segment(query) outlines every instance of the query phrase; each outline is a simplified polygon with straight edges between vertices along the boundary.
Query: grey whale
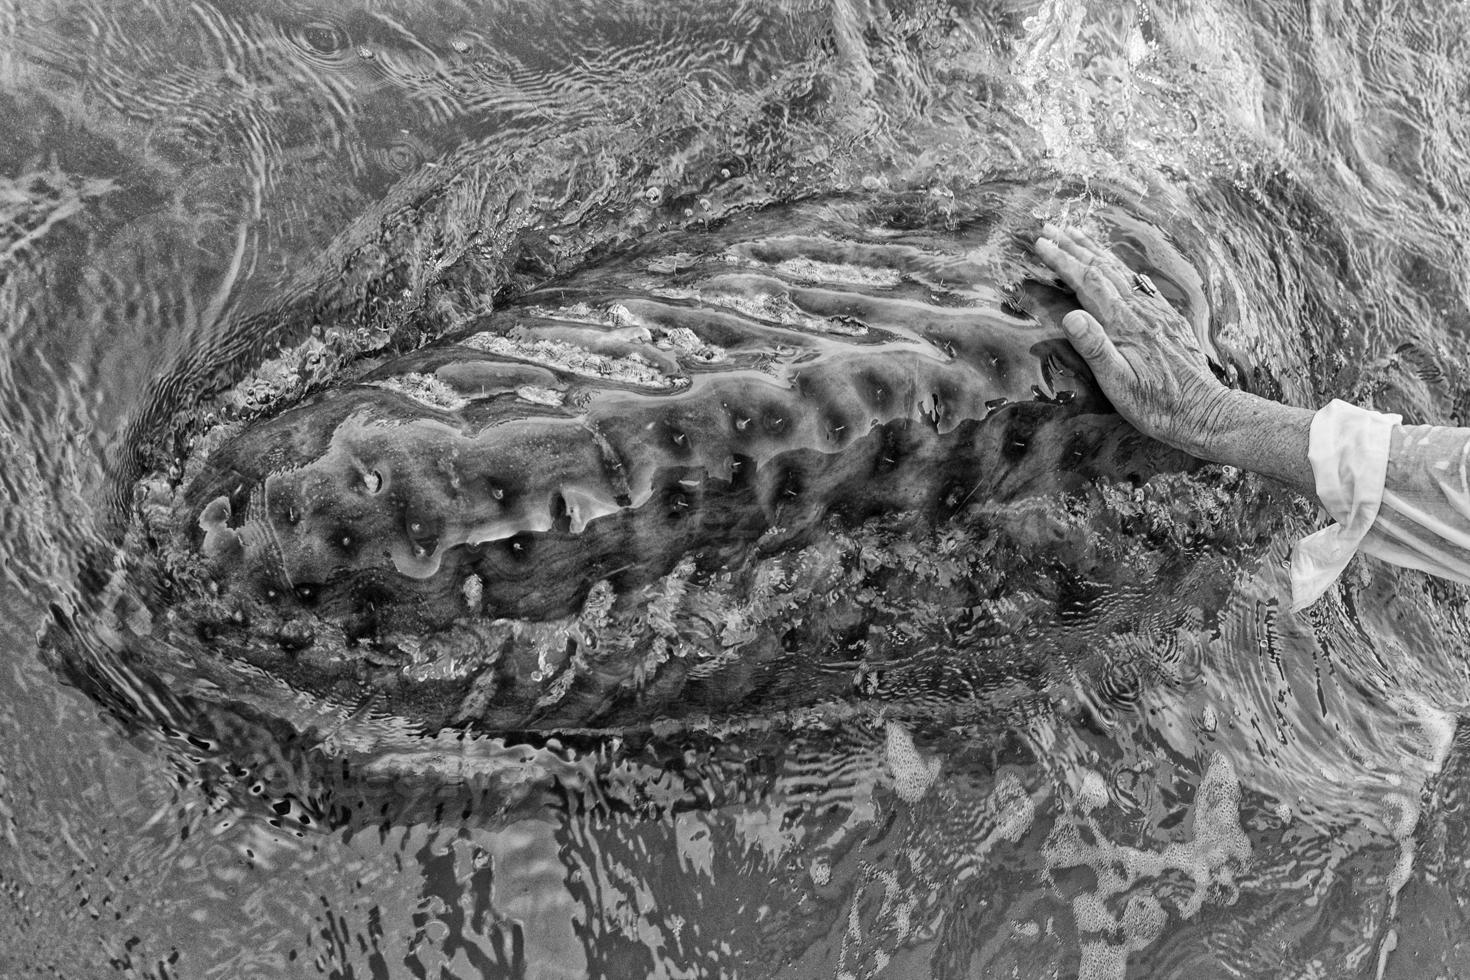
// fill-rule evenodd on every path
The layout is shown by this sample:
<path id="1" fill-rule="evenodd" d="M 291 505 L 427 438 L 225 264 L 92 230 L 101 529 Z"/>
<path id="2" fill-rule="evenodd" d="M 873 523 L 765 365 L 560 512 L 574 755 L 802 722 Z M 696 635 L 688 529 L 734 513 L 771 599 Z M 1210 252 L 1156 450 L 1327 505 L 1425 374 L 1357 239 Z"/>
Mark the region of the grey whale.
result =
<path id="1" fill-rule="evenodd" d="M 161 568 L 156 592 L 169 613 L 146 626 L 143 645 L 203 645 L 190 668 L 209 672 L 227 663 L 335 703 L 371 701 L 373 712 L 429 733 L 463 727 L 485 732 L 619 730 L 670 720 L 783 710 L 880 693 L 914 668 L 902 637 L 918 603 L 941 634 L 1002 591 L 1006 569 L 1029 556 L 992 556 L 982 510 L 1107 479 L 1140 482 L 1156 472 L 1189 470 L 1191 461 L 1136 434 L 1115 414 L 1059 331 L 1071 295 L 1035 278 L 1005 284 L 986 255 L 1022 256 L 1023 240 L 995 216 L 944 229 L 903 222 L 870 201 L 818 200 L 759 209 L 706 228 L 658 233 L 536 287 L 431 344 L 402 354 L 360 358 L 309 395 L 250 416 L 238 389 L 220 401 L 222 422 L 196 440 L 180 470 L 140 481 L 137 527 Z M 1172 300 L 1197 312 L 1198 293 L 1154 270 Z M 939 562 L 875 554 L 916 548 L 943 552 Z"/>

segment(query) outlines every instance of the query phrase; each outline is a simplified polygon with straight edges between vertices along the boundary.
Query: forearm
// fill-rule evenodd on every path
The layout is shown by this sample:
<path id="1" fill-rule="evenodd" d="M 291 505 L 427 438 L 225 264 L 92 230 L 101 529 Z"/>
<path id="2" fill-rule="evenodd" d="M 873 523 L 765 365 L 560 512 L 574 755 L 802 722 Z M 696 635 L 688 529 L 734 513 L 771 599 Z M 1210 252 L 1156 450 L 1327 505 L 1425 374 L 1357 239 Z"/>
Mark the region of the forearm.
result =
<path id="1" fill-rule="evenodd" d="M 1470 428 L 1400 425 L 1398 417 L 1363 411 L 1337 401 L 1320 412 L 1282 405 L 1243 392 L 1231 391 L 1207 405 L 1191 443 L 1179 447 L 1199 457 L 1253 471 L 1279 481 L 1320 502 L 1336 523 L 1298 542 L 1292 560 L 1293 608 L 1302 609 L 1330 587 L 1358 549 L 1384 561 L 1470 584 Z"/>
<path id="2" fill-rule="evenodd" d="M 1309 443 L 1314 411 L 1284 405 L 1245 392 L 1231 390 L 1223 392 L 1204 413 L 1203 424 L 1196 427 L 1193 443 L 1179 447 L 1200 458 L 1262 474 L 1310 496 L 1315 496 L 1316 484 L 1309 456 Z"/>
<path id="3" fill-rule="evenodd" d="M 1063 317 L 1062 328 L 1118 411 L 1140 431 L 1195 456 L 1266 475 L 1318 501 L 1336 522 L 1297 542 L 1291 562 L 1293 608 L 1302 609 L 1328 590 L 1359 547 L 1387 561 L 1470 583 L 1470 429 L 1401 426 L 1399 417 L 1364 410 L 1336 400 L 1318 412 L 1282 405 L 1219 385 L 1185 320 L 1162 299 L 1157 288 L 1084 233 L 1047 224 L 1037 242 L 1037 254 L 1076 295 L 1082 308 Z"/>
<path id="4" fill-rule="evenodd" d="M 1317 494 L 1318 480 L 1312 466 L 1312 425 L 1316 411 L 1283 405 L 1244 392 L 1232 391 L 1211 412 L 1196 445 L 1182 447 L 1198 457 L 1266 475 L 1313 497 Z M 1470 547 L 1470 428 L 1395 425 L 1390 428 L 1383 493 L 1384 504 L 1400 512 L 1412 513 L 1450 533 L 1463 533 L 1465 546 Z M 1315 451 L 1321 456 L 1330 456 L 1335 432 L 1321 432 Z"/>

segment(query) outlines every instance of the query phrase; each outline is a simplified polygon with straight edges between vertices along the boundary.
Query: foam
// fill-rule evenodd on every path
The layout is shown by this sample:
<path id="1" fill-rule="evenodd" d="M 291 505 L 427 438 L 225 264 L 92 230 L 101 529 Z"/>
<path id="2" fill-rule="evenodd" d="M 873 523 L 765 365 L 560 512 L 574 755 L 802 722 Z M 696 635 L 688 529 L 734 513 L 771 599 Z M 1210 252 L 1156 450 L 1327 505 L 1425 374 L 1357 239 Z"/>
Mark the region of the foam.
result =
<path id="1" fill-rule="evenodd" d="M 919 753 L 908 731 L 897 722 L 889 721 L 886 725 L 885 755 L 893 780 L 894 789 L 899 798 L 912 805 L 923 799 L 938 776 L 940 769 L 940 760 L 927 760 Z"/>
<path id="2" fill-rule="evenodd" d="M 1036 804 L 1015 774 L 1008 771 L 999 775 L 991 795 L 991 802 L 996 814 L 996 834 L 1002 839 L 1013 843 L 1019 841 L 1031 829 L 1036 813 Z"/>
<path id="3" fill-rule="evenodd" d="M 1106 783 L 1102 776 L 1094 770 L 1089 769 L 1084 771 L 1081 784 L 1078 793 L 1078 804 L 1084 812 L 1090 812 L 1103 806 L 1108 802 L 1109 796 Z"/>
<path id="4" fill-rule="evenodd" d="M 1181 918 L 1190 919 L 1200 911 L 1213 886 L 1233 887 L 1235 869 L 1250 857 L 1251 845 L 1239 822 L 1241 788 L 1232 764 L 1224 755 L 1214 754 L 1196 791 L 1192 819 L 1193 840 L 1170 844 L 1157 851 L 1113 843 L 1106 838 L 1092 813 L 1106 803 L 1106 789 L 1101 776 L 1091 771 L 1084 772 L 1077 802 L 1082 816 L 1061 816 L 1041 849 L 1048 870 L 1085 866 L 1095 871 L 1097 890 L 1075 896 L 1072 907 L 1079 933 L 1122 933 L 1122 944 L 1099 940 L 1084 942 L 1080 976 L 1122 978 L 1128 954 L 1143 949 L 1160 937 L 1167 922 L 1167 912 L 1146 886 L 1147 881 L 1181 871 L 1195 882 L 1194 891 L 1177 907 Z M 1110 910 L 1124 893 L 1128 895 L 1121 919 Z"/>

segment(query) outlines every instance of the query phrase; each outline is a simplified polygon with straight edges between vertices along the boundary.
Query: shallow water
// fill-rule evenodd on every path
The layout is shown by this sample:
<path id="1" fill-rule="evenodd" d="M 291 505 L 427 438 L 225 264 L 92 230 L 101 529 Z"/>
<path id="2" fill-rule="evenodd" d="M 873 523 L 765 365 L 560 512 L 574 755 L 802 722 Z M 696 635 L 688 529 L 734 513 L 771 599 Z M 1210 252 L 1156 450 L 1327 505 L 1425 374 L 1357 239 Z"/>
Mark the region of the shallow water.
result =
<path id="1" fill-rule="evenodd" d="M 0 972 L 7 976 L 1123 976 L 1456 976 L 1470 971 L 1463 934 L 1467 676 L 1464 591 L 1362 561 L 1318 608 L 1298 618 L 1284 607 L 1282 556 L 1315 519 L 1309 507 L 1258 481 L 1212 470 L 1002 507 L 988 517 L 1010 537 L 998 560 L 1007 587 L 964 631 L 914 653 L 933 678 L 915 690 L 721 732 L 518 748 L 451 736 L 412 751 L 336 752 L 392 722 L 344 714 L 313 735 L 217 708 L 184 676 L 146 683 L 105 655 L 57 670 L 36 635 L 104 587 L 117 496 L 143 468 L 170 463 L 173 418 L 277 348 L 319 337 L 409 345 L 452 328 L 510 292 L 666 226 L 699 230 L 751 205 L 822 195 L 900 195 L 936 229 L 973 213 L 977 188 L 1015 181 L 1033 189 L 1021 218 L 1090 222 L 1126 241 L 1160 230 L 1200 277 L 1212 338 L 1248 386 L 1305 406 L 1338 396 L 1421 420 L 1466 422 L 1470 7 L 1423 3 L 575 4 L 40 3 L 0 0 L 0 630 L 7 652 L 0 757 Z M 1012 248 L 996 275 L 1019 276 L 1026 261 Z M 524 768 L 525 791 L 508 795 L 506 771 Z M 1021 562 L 1028 533 L 1046 568 Z"/>

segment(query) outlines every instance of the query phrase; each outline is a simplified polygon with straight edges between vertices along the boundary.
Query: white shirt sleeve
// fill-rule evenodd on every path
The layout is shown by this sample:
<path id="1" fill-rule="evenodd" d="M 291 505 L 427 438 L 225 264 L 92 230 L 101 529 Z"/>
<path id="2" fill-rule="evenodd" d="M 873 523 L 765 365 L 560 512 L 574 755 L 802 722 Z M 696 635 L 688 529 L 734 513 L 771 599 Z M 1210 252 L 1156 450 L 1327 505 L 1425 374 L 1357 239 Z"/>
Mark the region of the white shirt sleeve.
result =
<path id="1" fill-rule="evenodd" d="M 1304 609 L 1329 589 L 1355 552 L 1359 550 L 1385 561 L 1463 583 L 1470 583 L 1470 429 L 1429 426 L 1402 426 L 1400 416 L 1371 412 L 1335 400 L 1313 418 L 1308 449 L 1319 499 L 1335 523 L 1297 542 L 1291 561 L 1292 609 Z"/>
<path id="2" fill-rule="evenodd" d="M 1314 416 L 1310 429 L 1308 456 L 1313 470 L 1317 496 L 1334 523 L 1300 540 L 1293 550 L 1291 561 L 1292 610 L 1298 612 L 1317 600 L 1336 581 L 1375 523 L 1383 500 L 1392 428 L 1401 423 L 1401 416 L 1374 413 L 1335 399 Z"/>

